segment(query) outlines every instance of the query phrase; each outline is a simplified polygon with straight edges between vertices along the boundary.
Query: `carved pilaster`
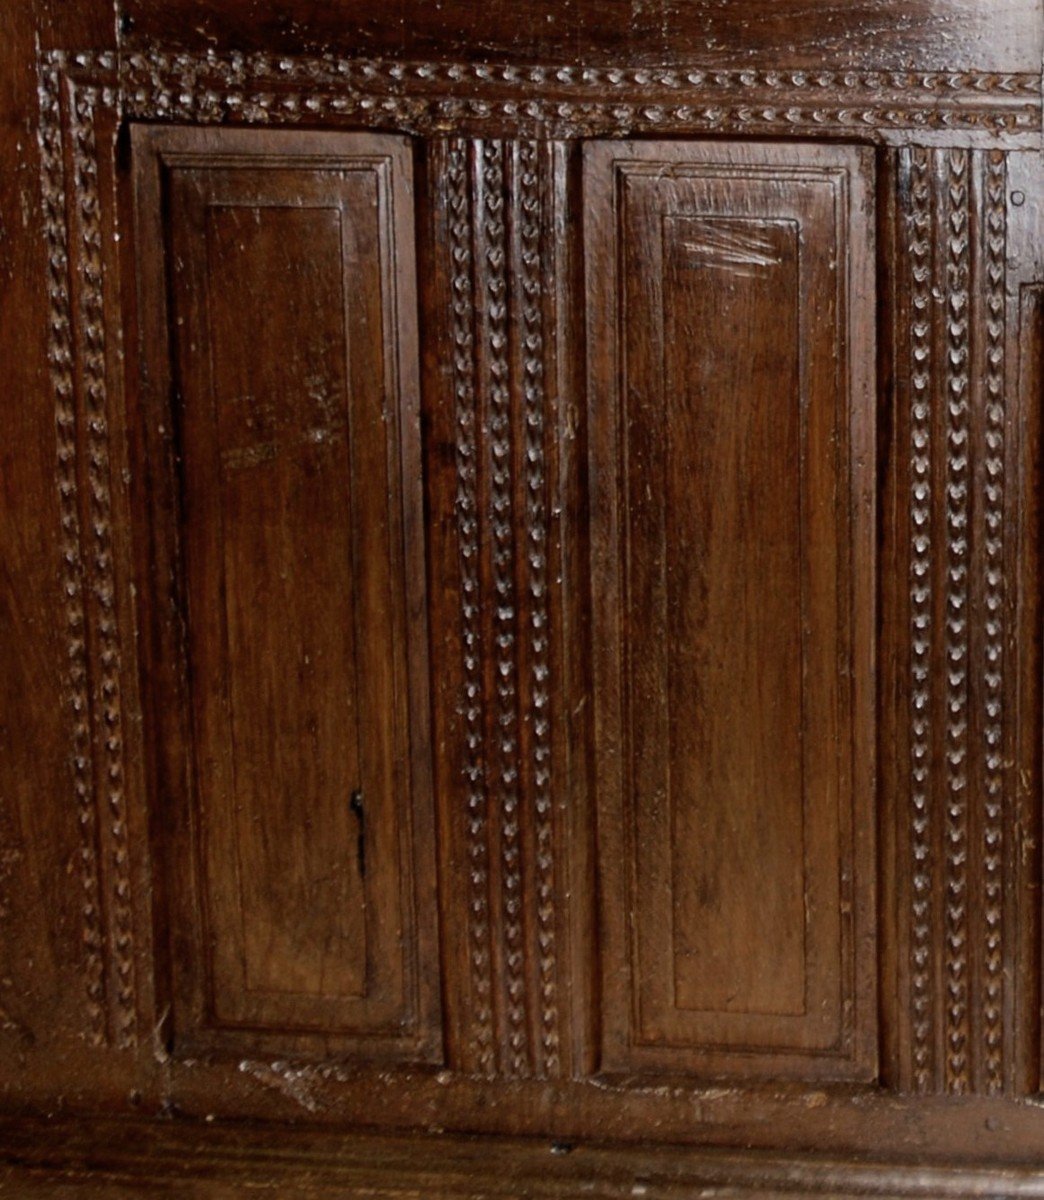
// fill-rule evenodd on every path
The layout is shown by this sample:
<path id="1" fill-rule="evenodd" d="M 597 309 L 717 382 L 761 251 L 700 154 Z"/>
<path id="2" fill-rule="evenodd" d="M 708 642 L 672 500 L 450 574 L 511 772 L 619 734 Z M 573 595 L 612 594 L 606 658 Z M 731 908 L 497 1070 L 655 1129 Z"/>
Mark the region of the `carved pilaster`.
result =
<path id="1" fill-rule="evenodd" d="M 1010 383 L 1006 365 L 1006 159 L 1001 151 L 912 148 L 901 153 L 899 166 L 898 393 L 900 512 L 905 513 L 907 597 L 901 687 L 906 749 L 898 787 L 897 877 L 905 898 L 897 944 L 900 948 L 900 1023 L 908 1030 L 898 1074 L 904 1085 L 919 1091 L 994 1092 L 1005 1088 L 1013 1070 L 1011 1031 L 1003 1029 L 1003 1014 L 1013 986 L 1014 939 L 1000 871 L 1006 847 L 1014 845 L 1010 701 L 1015 682 L 1006 648 L 1012 635 L 1007 581 L 1005 448 L 1006 396 Z"/>
<path id="2" fill-rule="evenodd" d="M 103 57 L 78 64 L 95 72 L 96 81 L 78 84 L 52 65 L 43 72 L 41 83 L 41 137 L 45 226 L 48 247 L 50 316 L 49 351 L 54 392 L 58 454 L 56 474 L 62 530 L 61 584 L 65 600 L 66 692 L 70 716 L 70 755 L 80 843 L 80 872 L 89 1040 L 126 1047 L 136 1040 L 133 914 L 125 780 L 121 650 L 113 527 L 103 205 L 99 177 L 98 112 L 114 110 L 117 98 L 108 76 L 114 64 Z"/>
<path id="3" fill-rule="evenodd" d="M 454 492 L 453 571 L 457 601 L 458 661 L 447 664 L 454 676 L 456 767 L 446 783 L 463 799 L 461 811 L 448 816 L 467 873 L 466 992 L 459 1009 L 461 1063 L 480 1073 L 520 1077 L 556 1075 L 560 1069 L 556 906 L 557 853 L 552 798 L 551 698 L 554 686 L 550 624 L 554 592 L 549 573 L 549 498 L 548 439 L 554 426 L 545 379 L 550 375 L 548 326 L 555 268 L 549 233 L 552 219 L 551 148 L 546 142 L 453 140 L 433 146 L 429 177 L 443 180 L 434 241 L 444 284 L 443 298 L 451 307 Z M 432 417 L 449 434 L 441 413 Z"/>

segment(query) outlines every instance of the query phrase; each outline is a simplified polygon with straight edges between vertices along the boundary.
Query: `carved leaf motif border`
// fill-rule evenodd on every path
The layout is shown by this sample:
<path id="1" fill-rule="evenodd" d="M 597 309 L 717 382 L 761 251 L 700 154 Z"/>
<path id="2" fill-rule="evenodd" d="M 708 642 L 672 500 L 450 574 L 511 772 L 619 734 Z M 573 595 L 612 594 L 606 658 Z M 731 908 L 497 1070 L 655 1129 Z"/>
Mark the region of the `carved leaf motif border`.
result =
<path id="1" fill-rule="evenodd" d="M 705 69 L 567 68 L 207 53 L 198 55 L 154 50 L 121 54 L 97 52 L 47 54 L 40 63 L 40 133 L 43 211 L 48 254 L 49 351 L 55 407 L 66 655 L 65 700 L 69 716 L 72 796 L 80 833 L 79 857 L 88 1037 L 96 1044 L 134 1045 L 139 1033 L 124 768 L 121 650 L 113 544 L 105 280 L 97 125 L 101 113 L 112 129 L 123 119 L 259 124 L 350 124 L 431 135 L 499 130 L 517 136 L 557 138 L 633 133 L 732 132 L 783 136 L 809 132 L 874 134 L 895 129 L 1024 133 L 1042 130 L 1040 76 L 958 72 L 804 72 Z"/>
<path id="2" fill-rule="evenodd" d="M 595 68 L 423 62 L 257 54 L 177 53 L 152 50 L 124 53 L 52 54 L 47 65 L 89 82 L 115 85 L 120 112 L 133 119 L 284 123 L 343 119 L 431 135 L 454 127 L 495 122 L 519 134 L 555 137 L 711 130 L 788 134 L 798 130 L 838 129 L 868 133 L 885 129 L 972 130 L 991 132 L 1033 132 L 1042 129 L 1040 75 L 975 72 L 789 71 L 687 67 L 658 69 L 629 66 Z"/>
<path id="3" fill-rule="evenodd" d="M 112 517 L 113 487 L 110 458 L 109 360 L 107 352 L 102 207 L 96 118 L 101 106 L 116 109 L 117 92 L 105 81 L 69 86 L 58 64 L 48 64 L 40 74 L 40 135 L 43 215 L 48 254 L 49 355 L 55 403 L 57 447 L 56 475 L 61 529 L 61 586 L 64 603 L 65 664 L 64 701 L 69 714 L 71 781 L 80 838 L 78 857 L 86 993 L 87 1037 L 94 1045 L 132 1046 L 138 1037 L 130 863 L 127 824 L 121 646 Z"/>
<path id="4" fill-rule="evenodd" d="M 905 851 L 910 882 L 907 918 L 909 1049 L 903 1077 L 916 1091 L 996 1094 L 1010 1088 L 1015 1062 L 1013 1006 L 1020 979 L 1010 965 L 1015 930 L 1010 859 L 1017 841 L 1013 803 L 1013 612 L 1006 442 L 1010 407 L 1007 344 L 1007 162 L 1003 152 L 914 147 L 901 153 L 901 207 L 905 230 L 906 370 L 900 383 L 909 427 L 908 494 L 907 775 Z"/>
<path id="5" fill-rule="evenodd" d="M 432 144 L 429 177 L 446 180 L 443 234 L 449 289 L 445 301 L 451 331 L 457 487 L 455 505 L 460 577 L 462 731 L 461 802 L 468 866 L 467 926 L 470 994 L 466 1006 L 463 1065 L 486 1077 L 553 1078 L 562 1070 L 558 945 L 555 903 L 561 869 L 555 835 L 552 774 L 553 609 L 557 592 L 549 570 L 553 465 L 547 438 L 556 423 L 554 394 L 544 381 L 555 370 L 551 313 L 559 263 L 549 243 L 556 218 L 552 144 L 534 139 L 509 140 L 452 138 Z"/>

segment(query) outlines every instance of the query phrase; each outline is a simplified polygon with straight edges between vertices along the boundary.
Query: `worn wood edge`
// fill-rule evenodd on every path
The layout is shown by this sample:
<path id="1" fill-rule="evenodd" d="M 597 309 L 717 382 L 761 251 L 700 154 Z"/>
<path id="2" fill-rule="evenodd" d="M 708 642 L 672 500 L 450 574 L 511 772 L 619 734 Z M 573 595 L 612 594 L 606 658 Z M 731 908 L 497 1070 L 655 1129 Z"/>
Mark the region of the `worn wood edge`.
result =
<path id="1" fill-rule="evenodd" d="M 76 1183 L 95 1188 L 175 1182 L 183 1186 L 214 1185 L 224 1195 L 294 1188 L 293 1195 L 470 1196 L 565 1196 L 670 1198 L 700 1194 L 909 1197 L 1044 1196 L 1044 1168 L 1030 1165 L 1003 1167 L 952 1166 L 941 1163 L 773 1154 L 755 1151 L 561 1144 L 552 1141 L 425 1135 L 404 1136 L 345 1134 L 277 1126 L 104 1119 L 86 1121 L 0 1118 L 0 1192 L 13 1195 Z"/>

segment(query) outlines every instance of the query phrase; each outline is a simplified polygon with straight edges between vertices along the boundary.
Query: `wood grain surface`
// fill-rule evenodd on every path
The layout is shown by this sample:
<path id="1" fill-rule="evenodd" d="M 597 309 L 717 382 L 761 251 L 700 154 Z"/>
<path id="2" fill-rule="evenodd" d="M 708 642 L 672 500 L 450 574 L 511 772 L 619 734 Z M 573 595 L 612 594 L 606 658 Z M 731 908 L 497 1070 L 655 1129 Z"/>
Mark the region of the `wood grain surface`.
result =
<path id="1" fill-rule="evenodd" d="M 973 0 L 859 0 L 841 5 L 831 0 L 648 0 L 608 0 L 561 5 L 551 0 L 529 0 L 523 8 L 500 0 L 450 0 L 433 8 L 398 0 L 379 12 L 361 0 L 335 0 L 320 5 L 271 7 L 255 0 L 219 7 L 196 0 L 127 0 L 120 10 L 131 40 L 157 41 L 193 49 L 226 44 L 286 53 L 332 48 L 345 51 L 442 58 L 458 46 L 473 46 L 476 55 L 555 63 L 602 63 L 622 56 L 653 66 L 695 60 L 820 69 L 826 67 L 859 68 L 869 59 L 879 68 L 894 70 L 961 70 L 974 67 L 997 72 L 1038 71 L 1044 49 L 1039 7 L 1034 0 L 993 0 L 989 5 Z"/>
<path id="2" fill-rule="evenodd" d="M 16 1195 L 475 1194 L 1040 1195 L 1042 766 L 1041 413 L 1044 378 L 1044 10 L 1039 0 L 478 3 L 32 0 L 0 11 L 0 675 L 0 1192 Z"/>
<path id="3" fill-rule="evenodd" d="M 584 151 L 588 323 L 595 724 L 605 997 L 605 1066 L 777 1073 L 874 1073 L 874 884 L 861 865 L 874 855 L 874 616 L 872 161 L 857 152 L 805 146 L 592 143 Z"/>
<path id="4" fill-rule="evenodd" d="M 158 757 L 168 877 L 175 1036 L 191 1039 L 206 1028 L 355 1038 L 355 1048 L 373 1056 L 399 1041 L 421 1057 L 440 1042 L 432 1010 L 437 998 L 424 580 L 410 159 L 403 139 L 343 134 L 255 138 L 240 131 L 135 131 L 144 366 L 141 398 L 150 477 L 169 480 L 173 495 L 154 496 L 141 533 L 172 605 L 150 607 L 160 659 L 146 670 L 178 682 L 150 700 L 164 745 Z M 168 363 L 163 333 L 176 330 Z"/>

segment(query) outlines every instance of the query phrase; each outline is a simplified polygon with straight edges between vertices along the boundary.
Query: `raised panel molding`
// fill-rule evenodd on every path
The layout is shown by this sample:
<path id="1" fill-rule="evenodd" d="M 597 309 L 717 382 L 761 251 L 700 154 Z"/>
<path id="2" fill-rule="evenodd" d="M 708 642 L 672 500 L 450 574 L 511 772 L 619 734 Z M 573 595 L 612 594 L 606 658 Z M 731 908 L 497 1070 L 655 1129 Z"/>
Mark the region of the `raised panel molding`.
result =
<path id="1" fill-rule="evenodd" d="M 434 858 L 411 161 L 409 142 L 388 135 L 251 133 L 138 126 L 132 136 L 141 371 L 134 407 L 142 413 L 140 471 L 149 481 L 141 538 L 149 549 L 143 609 L 146 719 L 154 754 L 154 844 L 165 879 L 175 1050 L 338 1047 L 357 1056 L 441 1060 Z"/>
<path id="2" fill-rule="evenodd" d="M 874 404 L 872 162 L 851 148 L 591 143 L 584 152 L 593 594 L 594 698 L 604 1070 L 872 1078 L 876 1072 L 874 814 L 875 731 Z"/>

